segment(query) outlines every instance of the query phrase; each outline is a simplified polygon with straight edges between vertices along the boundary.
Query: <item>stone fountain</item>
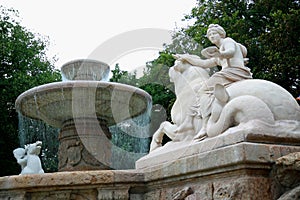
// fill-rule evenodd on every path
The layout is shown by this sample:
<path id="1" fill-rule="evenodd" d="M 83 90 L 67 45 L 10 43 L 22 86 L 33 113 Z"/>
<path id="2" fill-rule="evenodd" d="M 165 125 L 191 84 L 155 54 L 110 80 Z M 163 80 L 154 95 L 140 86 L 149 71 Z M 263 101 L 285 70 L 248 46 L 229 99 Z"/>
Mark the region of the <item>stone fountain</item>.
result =
<path id="1" fill-rule="evenodd" d="M 32 89 L 20 95 L 16 102 L 17 108 L 23 115 L 42 120 L 56 127 L 60 127 L 59 168 L 61 172 L 18 176 L 0 177 L 0 199 L 79 199 L 118 200 L 209 200 L 214 199 L 223 200 L 234 199 L 295 200 L 300 198 L 300 108 L 295 99 L 285 89 L 269 81 L 252 79 L 250 71 L 244 66 L 246 51 L 245 47 L 231 39 L 225 38 L 226 33 L 221 26 L 213 24 L 208 27 L 208 38 L 218 46 L 223 42 L 230 43 L 220 47 L 207 47 L 202 53 L 206 60 L 194 55 L 175 55 L 176 60 L 174 66 L 169 69 L 169 75 L 175 86 L 176 99 L 171 112 L 172 122 L 163 121 L 153 135 L 149 154 L 136 161 L 135 165 L 136 169 L 126 170 L 112 170 L 110 134 L 107 127 L 145 112 L 151 100 L 150 96 L 142 90 L 124 85 L 99 81 L 109 66 L 100 62 L 79 60 L 68 63 L 62 68 L 65 78 L 70 81 L 49 84 Z M 222 68 L 218 78 L 229 73 L 232 78 L 229 85 L 214 82 L 205 68 L 214 64 L 221 64 Z M 200 117 L 190 111 L 202 109 L 204 100 L 210 103 L 211 109 L 209 115 Z M 165 144 L 161 143 L 165 134 L 172 140 Z M 99 68 L 79 67 L 83 65 L 103 66 Z M 208 83 L 214 83 L 213 90 L 208 92 Z M 238 47 L 225 52 L 224 47 Z M 223 52 L 227 59 L 221 58 Z"/>
<path id="2" fill-rule="evenodd" d="M 144 91 L 134 87 L 122 84 L 109 82 L 105 81 L 108 77 L 110 69 L 107 64 L 98 61 L 84 59 L 86 60 L 76 60 L 69 62 L 62 66 L 61 71 L 64 82 L 57 82 L 44 85 L 33 88 L 25 92 L 18 97 L 16 101 L 16 109 L 23 115 L 30 118 L 41 120 L 50 125 L 60 129 L 59 138 L 59 167 L 59 171 L 68 171 L 110 169 L 112 168 L 112 151 L 111 134 L 108 127 L 124 121 L 138 116 L 146 112 L 151 102 L 151 97 Z"/>

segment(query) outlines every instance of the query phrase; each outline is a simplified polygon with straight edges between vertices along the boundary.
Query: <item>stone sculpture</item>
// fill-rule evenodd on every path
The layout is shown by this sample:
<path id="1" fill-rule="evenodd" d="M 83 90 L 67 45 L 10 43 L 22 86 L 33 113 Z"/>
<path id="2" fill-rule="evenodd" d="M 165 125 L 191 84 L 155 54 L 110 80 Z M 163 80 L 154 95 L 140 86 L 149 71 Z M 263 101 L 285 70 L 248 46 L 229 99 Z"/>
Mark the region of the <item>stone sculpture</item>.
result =
<path id="1" fill-rule="evenodd" d="M 42 168 L 41 161 L 38 155 L 40 154 L 42 142 L 41 141 L 37 141 L 37 142 L 30 144 L 25 145 L 25 148 L 18 148 L 13 151 L 14 156 L 17 160 L 17 163 L 21 165 L 21 168 L 22 170 L 20 174 L 39 174 L 44 173 L 44 170 Z"/>
<path id="2" fill-rule="evenodd" d="M 275 135 L 282 134 L 300 134 L 300 107 L 290 93 L 278 85 L 264 80 L 252 79 L 250 71 L 245 65 L 248 61 L 246 57 L 247 51 L 245 47 L 230 38 L 225 38 L 226 33 L 223 28 L 218 25 L 213 24 L 208 27 L 207 33 L 209 40 L 217 46 L 209 47 L 200 52 L 208 59 L 202 59 L 198 56 L 185 54 L 183 55 L 173 55 L 176 58 L 175 65 L 169 69 L 169 75 L 175 86 L 176 100 L 172 108 L 171 117 L 174 124 L 167 122 L 163 122 L 153 136 L 150 148 L 150 152 L 161 146 L 162 138 L 165 133 L 174 142 L 190 140 L 201 140 L 207 137 L 214 137 L 226 133 L 244 132 L 247 133 L 258 133 L 267 132 Z M 222 66 L 222 70 L 210 76 L 206 69 L 218 65 Z"/>

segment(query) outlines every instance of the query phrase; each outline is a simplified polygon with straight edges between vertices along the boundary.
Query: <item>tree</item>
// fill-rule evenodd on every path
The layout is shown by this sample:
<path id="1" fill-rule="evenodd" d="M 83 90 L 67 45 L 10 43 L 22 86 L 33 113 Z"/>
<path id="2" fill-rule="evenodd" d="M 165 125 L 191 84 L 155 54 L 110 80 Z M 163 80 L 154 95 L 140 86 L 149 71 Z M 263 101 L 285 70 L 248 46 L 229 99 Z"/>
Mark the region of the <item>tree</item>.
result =
<path id="1" fill-rule="evenodd" d="M 127 71 L 121 70 L 119 64 L 117 63 L 114 70 L 111 70 L 112 74 L 113 73 L 111 78 L 110 79 L 111 82 L 116 82 L 131 85 L 136 86 L 137 84 L 137 80 L 135 71 L 133 74 L 132 74 Z"/>
<path id="2" fill-rule="evenodd" d="M 0 66 L 0 85 L 1 89 L 0 98 L 0 105 L 1 109 L 0 118 L 0 129 L 1 133 L 0 138 L 0 156 L 1 160 L 0 171 L 0 176 L 13 174 L 17 174 L 21 171 L 12 154 L 13 149 L 19 147 L 18 132 L 18 115 L 15 109 L 15 100 L 21 93 L 35 86 L 51 82 L 61 80 L 60 75 L 53 65 L 54 59 L 50 60 L 46 57 L 46 51 L 48 43 L 47 39 L 39 35 L 30 32 L 17 21 L 18 17 L 18 12 L 12 9 L 7 9 L 0 5 Z"/>

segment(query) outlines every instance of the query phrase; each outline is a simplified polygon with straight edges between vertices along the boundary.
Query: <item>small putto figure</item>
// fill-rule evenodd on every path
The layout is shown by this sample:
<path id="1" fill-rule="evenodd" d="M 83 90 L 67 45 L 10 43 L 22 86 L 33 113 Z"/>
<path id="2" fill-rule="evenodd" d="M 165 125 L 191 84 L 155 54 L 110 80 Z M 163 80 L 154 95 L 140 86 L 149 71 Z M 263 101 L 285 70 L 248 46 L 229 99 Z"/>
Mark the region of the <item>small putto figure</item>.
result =
<path id="1" fill-rule="evenodd" d="M 42 168 L 41 161 L 38 155 L 40 154 L 42 143 L 41 141 L 37 141 L 37 142 L 30 144 L 25 145 L 25 148 L 18 148 L 13 151 L 14 157 L 16 158 L 17 162 L 21 167 L 22 170 L 20 174 L 39 174 L 44 173 L 44 170 Z"/>

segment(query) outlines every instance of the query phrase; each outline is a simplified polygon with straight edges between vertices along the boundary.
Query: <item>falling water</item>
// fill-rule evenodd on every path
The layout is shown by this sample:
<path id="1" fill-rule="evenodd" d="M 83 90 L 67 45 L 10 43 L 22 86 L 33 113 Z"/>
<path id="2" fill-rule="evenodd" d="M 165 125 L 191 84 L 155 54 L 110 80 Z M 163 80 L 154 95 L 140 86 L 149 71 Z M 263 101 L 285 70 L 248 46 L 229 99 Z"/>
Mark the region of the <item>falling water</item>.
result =
<path id="1" fill-rule="evenodd" d="M 134 118 L 124 121 L 113 126 L 109 127 L 110 131 L 112 134 L 112 142 L 114 145 L 112 151 L 112 164 L 114 169 L 130 169 L 135 168 L 135 161 L 144 156 L 148 153 L 151 139 L 149 134 L 150 122 L 151 105 L 149 105 L 147 111 L 143 114 Z"/>
<path id="2" fill-rule="evenodd" d="M 43 143 L 42 147 L 41 158 L 44 170 L 47 172 L 53 172 L 57 171 L 58 165 L 58 160 L 57 156 L 58 148 L 58 135 L 59 129 L 50 126 L 41 121 L 28 118 L 24 116 L 19 113 L 18 115 L 19 117 L 19 135 L 20 145 L 22 148 L 26 144 L 33 143 L 37 141 L 42 141 Z"/>
<path id="3" fill-rule="evenodd" d="M 113 145 L 112 154 L 112 168 L 117 169 L 131 169 L 135 168 L 135 161 L 147 154 L 149 150 L 150 138 L 149 130 L 150 126 L 151 105 L 148 105 L 147 111 L 143 114 L 134 118 L 129 119 L 112 126 L 109 129 L 112 135 L 112 141 Z M 39 141 L 43 142 L 41 158 L 44 169 L 47 172 L 52 172 L 57 171 L 58 167 L 58 138 L 59 130 L 58 128 L 54 128 L 41 121 L 28 118 L 19 113 L 19 138 L 21 147 L 27 144 Z M 60 98 L 64 98 L 63 90 Z"/>

